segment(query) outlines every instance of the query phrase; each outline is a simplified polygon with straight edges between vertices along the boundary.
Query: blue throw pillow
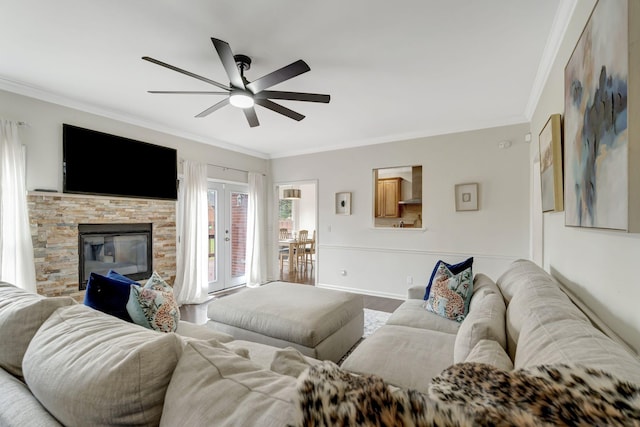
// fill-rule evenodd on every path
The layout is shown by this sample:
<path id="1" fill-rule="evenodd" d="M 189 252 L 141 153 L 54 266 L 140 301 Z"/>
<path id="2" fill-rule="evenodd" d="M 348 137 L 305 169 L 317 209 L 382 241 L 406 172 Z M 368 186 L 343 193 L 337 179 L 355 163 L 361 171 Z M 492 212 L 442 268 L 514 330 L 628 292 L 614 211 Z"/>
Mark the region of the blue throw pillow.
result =
<path id="1" fill-rule="evenodd" d="M 91 272 L 88 280 L 84 300 L 84 305 L 114 316 L 126 321 L 133 322 L 126 308 L 130 293 L 130 288 L 132 284 L 130 279 L 123 280 L 117 277 L 107 277 Z"/>
<path id="2" fill-rule="evenodd" d="M 457 264 L 449 264 L 441 260 L 437 262 L 432 272 L 431 276 L 427 285 L 425 294 L 423 300 L 428 300 L 434 277 L 435 277 L 437 273 L 441 263 L 445 265 L 450 272 L 455 275 L 467 269 L 472 267 L 473 261 L 473 257 L 471 257 Z"/>
<path id="3" fill-rule="evenodd" d="M 106 277 L 118 280 L 125 283 L 129 283 L 134 285 L 138 285 L 140 284 L 136 281 L 116 272 L 116 271 L 112 270 L 109 270 Z"/>

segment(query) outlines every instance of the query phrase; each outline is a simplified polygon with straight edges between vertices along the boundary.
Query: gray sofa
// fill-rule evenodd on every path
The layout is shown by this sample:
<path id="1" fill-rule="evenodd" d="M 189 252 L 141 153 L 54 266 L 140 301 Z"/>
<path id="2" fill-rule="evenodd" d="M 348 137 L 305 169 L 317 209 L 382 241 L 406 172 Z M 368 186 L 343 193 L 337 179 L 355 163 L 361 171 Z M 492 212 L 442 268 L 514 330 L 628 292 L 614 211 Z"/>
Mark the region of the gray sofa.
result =
<path id="1" fill-rule="evenodd" d="M 283 426 L 295 420 L 298 373 L 308 365 L 319 362 L 294 351 L 233 338 L 203 326 L 181 322 L 176 333 L 161 333 L 129 323 L 79 304 L 69 298 L 45 298 L 0 282 L 0 426 L 108 426 L 112 425 L 143 426 L 211 425 L 222 426 Z M 640 383 L 640 361 L 623 347 L 595 328 L 587 317 L 567 297 L 548 274 L 528 261 L 516 261 L 496 283 L 480 273 L 474 279 L 475 290 L 469 314 L 461 324 L 436 317 L 420 307 L 423 289 L 413 289 L 410 297 L 391 317 L 385 325 L 359 345 L 341 366 L 355 372 L 377 374 L 394 385 L 426 390 L 432 378 L 454 362 L 468 360 L 480 361 L 507 369 L 550 363 L 579 363 L 606 370 L 631 382 Z"/>
<path id="2" fill-rule="evenodd" d="M 296 378 L 287 374 L 287 363 L 307 366 L 318 362 L 311 358 L 297 359 L 285 350 L 258 343 L 235 340 L 229 335 L 181 320 L 175 333 L 161 333 L 130 323 L 77 303 L 70 297 L 45 298 L 0 281 L 0 426 L 113 426 L 241 425 L 282 426 L 292 419 L 294 408 L 291 401 L 296 389 Z"/>
<path id="3" fill-rule="evenodd" d="M 487 363 L 506 370 L 531 367 L 537 365 L 557 363 L 580 364 L 605 370 L 621 378 L 640 385 L 640 360 L 622 343 L 617 342 L 595 327 L 591 320 L 570 299 L 555 279 L 531 261 L 518 259 L 494 282 L 482 273 L 474 276 L 474 290 L 468 315 L 462 323 L 446 319 L 427 311 L 423 307 L 424 285 L 409 289 L 409 298 L 392 314 L 387 323 L 356 348 L 340 367 L 356 373 L 373 373 L 395 386 L 427 392 L 432 379 L 453 363 L 476 362 Z"/>

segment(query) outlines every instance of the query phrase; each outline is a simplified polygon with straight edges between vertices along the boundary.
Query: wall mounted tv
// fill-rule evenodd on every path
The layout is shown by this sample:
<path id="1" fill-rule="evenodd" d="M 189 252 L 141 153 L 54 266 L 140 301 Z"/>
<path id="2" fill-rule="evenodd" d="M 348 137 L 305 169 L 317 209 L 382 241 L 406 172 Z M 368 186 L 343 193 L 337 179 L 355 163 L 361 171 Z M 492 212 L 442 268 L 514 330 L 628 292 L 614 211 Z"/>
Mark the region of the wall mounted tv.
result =
<path id="1" fill-rule="evenodd" d="M 63 193 L 70 193 L 157 199 L 177 200 L 177 151 L 174 149 L 70 125 L 63 123 Z"/>

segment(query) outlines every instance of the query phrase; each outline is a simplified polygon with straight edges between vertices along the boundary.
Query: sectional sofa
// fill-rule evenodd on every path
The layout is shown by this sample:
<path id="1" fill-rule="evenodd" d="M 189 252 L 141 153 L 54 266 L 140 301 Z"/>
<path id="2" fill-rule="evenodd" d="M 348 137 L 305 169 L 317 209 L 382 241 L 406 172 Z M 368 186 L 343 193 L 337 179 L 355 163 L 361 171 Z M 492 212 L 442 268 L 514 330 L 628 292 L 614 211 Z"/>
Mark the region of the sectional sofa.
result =
<path id="1" fill-rule="evenodd" d="M 640 385 L 640 358 L 622 343 L 617 342 L 597 328 L 589 317 L 578 308 L 561 288 L 556 280 L 533 262 L 526 260 L 516 260 L 495 282 L 481 272 L 475 275 L 469 314 L 462 323 L 443 318 L 424 309 L 424 285 L 409 289 L 408 299 L 392 314 L 387 323 L 355 349 L 341 366 L 351 372 L 376 374 L 395 386 L 428 392 L 433 378 L 453 363 L 468 362 L 486 363 L 505 370 L 528 368 L 538 365 L 565 363 L 583 365 L 603 370 Z"/>
<path id="2" fill-rule="evenodd" d="M 122 320 L 90 308 L 65 297 L 48 298 L 28 293 L 9 284 L 0 282 L 0 426 L 70 426 L 151 425 L 282 426 L 293 423 L 297 415 L 298 375 L 323 364 L 294 350 L 234 339 L 230 335 L 181 321 L 175 333 L 161 333 Z M 495 283 L 486 275 L 476 274 L 469 314 L 462 323 L 440 318 L 421 307 L 424 289 L 412 289 L 408 300 L 392 315 L 387 324 L 361 343 L 342 365 L 342 371 L 360 374 L 375 374 L 393 386 L 428 391 L 433 378 L 455 362 L 477 361 L 506 370 L 551 363 L 579 363 L 603 370 L 640 385 L 640 360 L 596 328 L 585 314 L 576 307 L 548 274 L 530 262 L 522 260 L 515 262 Z"/>

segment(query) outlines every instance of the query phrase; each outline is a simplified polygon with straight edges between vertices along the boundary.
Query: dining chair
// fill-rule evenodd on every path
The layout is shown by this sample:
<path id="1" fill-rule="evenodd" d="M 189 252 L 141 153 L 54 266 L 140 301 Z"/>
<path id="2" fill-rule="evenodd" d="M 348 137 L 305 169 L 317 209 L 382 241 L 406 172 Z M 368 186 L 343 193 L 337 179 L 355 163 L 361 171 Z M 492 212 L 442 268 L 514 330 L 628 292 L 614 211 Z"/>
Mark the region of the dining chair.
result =
<path id="1" fill-rule="evenodd" d="M 305 246 L 305 267 L 307 263 L 311 263 L 311 267 L 313 270 L 313 258 L 316 252 L 316 232 L 314 229 L 312 239 L 308 242 L 310 242 L 308 247 Z"/>
<path id="2" fill-rule="evenodd" d="M 279 239 L 282 240 L 288 239 L 290 238 L 290 234 L 288 229 L 286 228 L 280 228 L 279 233 Z"/>
<path id="3" fill-rule="evenodd" d="M 298 235 L 297 240 L 301 242 L 306 242 L 308 239 L 308 230 L 304 230 L 304 229 L 298 231 Z"/>
<path id="4" fill-rule="evenodd" d="M 291 269 L 291 264 L 295 270 L 302 270 L 302 268 L 306 268 L 306 254 L 305 249 L 307 244 L 307 240 L 299 238 L 294 245 L 294 253 L 293 255 L 294 259 L 293 264 L 289 263 Z"/>

